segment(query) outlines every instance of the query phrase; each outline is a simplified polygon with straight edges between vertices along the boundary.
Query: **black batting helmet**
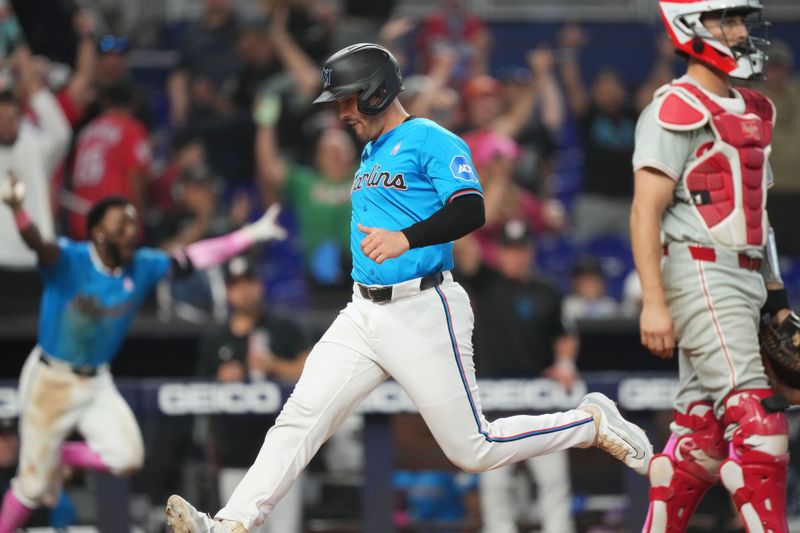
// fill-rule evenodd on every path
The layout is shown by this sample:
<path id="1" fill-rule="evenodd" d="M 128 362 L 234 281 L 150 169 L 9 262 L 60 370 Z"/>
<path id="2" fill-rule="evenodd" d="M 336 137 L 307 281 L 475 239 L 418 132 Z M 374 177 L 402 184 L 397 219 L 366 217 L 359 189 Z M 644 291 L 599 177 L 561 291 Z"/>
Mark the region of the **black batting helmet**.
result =
<path id="1" fill-rule="evenodd" d="M 393 55 L 384 47 L 369 43 L 361 43 L 346 47 L 328 58 L 323 66 L 322 76 L 323 80 L 323 91 L 313 103 L 329 102 L 359 93 L 357 107 L 362 114 L 374 115 L 384 111 L 404 88 L 399 66 Z M 370 104 L 376 95 L 381 98 L 376 104 Z"/>

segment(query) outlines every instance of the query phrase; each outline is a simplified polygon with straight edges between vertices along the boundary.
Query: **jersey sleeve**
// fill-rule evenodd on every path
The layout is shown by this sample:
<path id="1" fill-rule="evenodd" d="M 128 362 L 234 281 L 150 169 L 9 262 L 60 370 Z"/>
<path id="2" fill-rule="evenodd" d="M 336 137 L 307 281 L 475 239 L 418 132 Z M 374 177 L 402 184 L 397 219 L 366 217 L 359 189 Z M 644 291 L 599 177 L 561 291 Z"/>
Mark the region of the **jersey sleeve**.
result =
<path id="1" fill-rule="evenodd" d="M 657 102 L 653 102 L 642 111 L 637 123 L 635 137 L 635 148 L 633 156 L 633 168 L 634 172 L 643 168 L 650 167 L 662 172 L 677 182 L 682 174 L 686 162 L 690 158 L 692 147 L 693 132 L 683 132 L 667 130 L 658 123 L 656 118 Z"/>
<path id="2" fill-rule="evenodd" d="M 146 280 L 147 285 L 146 290 L 148 291 L 162 279 L 168 275 L 171 263 L 171 256 L 160 250 L 149 248 L 141 248 L 136 253 L 137 269 L 142 269 L 141 277 Z"/>
<path id="3" fill-rule="evenodd" d="M 65 237 L 61 237 L 57 239 L 56 243 L 60 251 L 57 261 L 53 264 L 45 266 L 40 264 L 38 268 L 40 275 L 45 283 L 57 283 L 69 279 L 71 273 L 74 269 L 74 265 L 78 250 L 78 244 Z"/>
<path id="4" fill-rule="evenodd" d="M 447 203 L 459 196 L 470 194 L 476 194 L 482 196 L 482 190 L 477 173 L 474 167 L 469 149 L 465 142 L 454 135 L 450 135 L 432 128 L 428 128 L 426 137 L 420 148 L 420 163 L 422 167 L 423 174 L 428 177 L 443 204 Z"/>

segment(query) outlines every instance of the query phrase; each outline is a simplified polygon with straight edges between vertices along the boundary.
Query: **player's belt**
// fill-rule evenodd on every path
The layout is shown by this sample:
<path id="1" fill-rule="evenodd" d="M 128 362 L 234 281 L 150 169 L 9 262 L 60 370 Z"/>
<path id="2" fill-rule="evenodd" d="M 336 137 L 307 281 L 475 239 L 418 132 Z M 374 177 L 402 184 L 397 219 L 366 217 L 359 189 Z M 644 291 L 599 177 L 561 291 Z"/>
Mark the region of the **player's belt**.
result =
<path id="1" fill-rule="evenodd" d="M 702 261 L 713 262 L 717 262 L 717 254 L 715 248 L 693 245 L 688 246 L 691 257 L 696 260 Z M 762 258 L 751 257 L 743 253 L 737 253 L 738 267 L 752 271 L 757 271 L 761 268 Z M 663 254 L 668 257 L 669 253 L 668 244 L 663 244 Z"/>
<path id="2" fill-rule="evenodd" d="M 41 353 L 39 358 L 41 362 L 49 366 L 68 369 L 77 375 L 84 377 L 93 377 L 97 375 L 98 369 L 91 365 L 73 365 L 65 361 L 54 358 L 43 353 Z"/>
<path id="3" fill-rule="evenodd" d="M 375 303 L 383 303 L 391 301 L 393 296 L 393 286 L 389 286 L 375 287 L 367 286 L 357 283 L 361 296 Z M 422 291 L 435 287 L 441 284 L 444 278 L 443 274 L 440 272 L 420 278 L 419 290 Z"/>

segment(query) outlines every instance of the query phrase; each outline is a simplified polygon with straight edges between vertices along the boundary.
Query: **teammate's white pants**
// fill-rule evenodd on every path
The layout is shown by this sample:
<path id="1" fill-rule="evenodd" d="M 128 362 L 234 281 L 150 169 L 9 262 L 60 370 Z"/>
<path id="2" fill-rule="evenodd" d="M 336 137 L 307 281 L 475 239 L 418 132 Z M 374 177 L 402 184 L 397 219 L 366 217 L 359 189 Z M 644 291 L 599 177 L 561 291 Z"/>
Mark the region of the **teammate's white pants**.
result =
<path id="1" fill-rule="evenodd" d="M 262 525 L 254 529 L 249 530 L 249 533 L 301 533 L 302 527 L 303 493 L 301 476 L 289 490 Z M 228 501 L 237 486 L 245 476 L 247 469 L 243 468 L 221 468 L 218 474 L 218 486 L 220 501 Z"/>
<path id="2" fill-rule="evenodd" d="M 472 342 L 473 316 L 466 292 L 446 273 L 442 286 L 420 291 L 418 279 L 395 285 L 393 301 L 378 305 L 356 294 L 311 352 L 299 381 L 266 439 L 252 467 L 217 517 L 241 522 L 249 530 L 260 523 L 282 497 L 322 444 L 369 393 L 390 375 L 403 387 L 417 407 L 442 450 L 455 465 L 468 472 L 479 472 L 571 447 L 588 447 L 594 442 L 595 429 L 591 416 L 579 410 L 536 416 L 517 416 L 487 422 L 482 414 L 474 372 Z"/>
<path id="3" fill-rule="evenodd" d="M 543 456 L 533 457 L 524 462 L 536 485 L 537 491 L 536 505 L 538 506 L 542 533 L 573 533 L 575 529 L 571 514 L 571 486 L 569 472 L 568 454 L 566 450 Z M 514 493 L 514 467 L 510 465 L 482 473 L 480 477 L 480 489 L 481 511 L 483 522 L 483 533 L 517 533 L 517 520 L 523 510 L 530 502 L 521 501 Z"/>
<path id="4" fill-rule="evenodd" d="M 84 377 L 73 373 L 67 365 L 55 362 L 49 365 L 40 361 L 41 349 L 36 346 L 24 364 L 19 385 L 20 411 L 20 455 L 17 475 L 12 482 L 13 492 L 23 504 L 30 508 L 55 503 L 60 481 L 60 452 L 63 441 L 76 428 L 92 450 L 98 454 L 112 473 L 121 474 L 141 469 L 144 456 L 143 440 L 134 415 L 118 391 L 107 366 L 99 368 L 96 377 Z"/>

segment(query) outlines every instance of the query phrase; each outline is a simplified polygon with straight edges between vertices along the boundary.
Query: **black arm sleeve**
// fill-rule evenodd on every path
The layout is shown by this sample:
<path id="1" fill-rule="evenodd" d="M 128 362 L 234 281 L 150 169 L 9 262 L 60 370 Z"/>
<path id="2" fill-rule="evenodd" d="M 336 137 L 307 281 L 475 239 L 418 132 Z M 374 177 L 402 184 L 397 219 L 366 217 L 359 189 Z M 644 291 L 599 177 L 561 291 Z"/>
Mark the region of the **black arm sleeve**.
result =
<path id="1" fill-rule="evenodd" d="M 481 227 L 485 222 L 485 215 L 483 199 L 479 194 L 467 194 L 454 199 L 430 217 L 402 230 L 408 241 L 411 249 L 454 241 Z"/>
<path id="2" fill-rule="evenodd" d="M 195 270 L 193 263 L 182 249 L 173 252 L 171 256 L 171 264 L 170 277 L 173 279 L 179 279 L 190 276 Z"/>

